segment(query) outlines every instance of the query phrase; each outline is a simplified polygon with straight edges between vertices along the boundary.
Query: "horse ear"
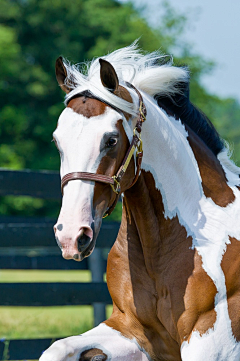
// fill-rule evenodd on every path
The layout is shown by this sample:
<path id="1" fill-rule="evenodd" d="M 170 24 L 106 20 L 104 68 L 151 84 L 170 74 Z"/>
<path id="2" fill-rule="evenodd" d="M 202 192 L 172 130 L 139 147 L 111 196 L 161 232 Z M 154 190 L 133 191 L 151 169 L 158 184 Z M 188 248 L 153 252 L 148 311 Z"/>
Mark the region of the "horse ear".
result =
<path id="1" fill-rule="evenodd" d="M 119 85 L 119 82 L 118 77 L 114 68 L 108 61 L 101 59 L 99 59 L 100 65 L 100 75 L 101 81 L 104 87 L 108 88 L 111 92 L 113 92 L 118 89 Z"/>
<path id="2" fill-rule="evenodd" d="M 55 68 L 56 78 L 61 88 L 65 93 L 68 93 L 72 90 L 65 84 L 65 80 L 67 76 L 67 71 L 64 64 L 63 59 L 64 58 L 60 57 L 56 60 Z"/>

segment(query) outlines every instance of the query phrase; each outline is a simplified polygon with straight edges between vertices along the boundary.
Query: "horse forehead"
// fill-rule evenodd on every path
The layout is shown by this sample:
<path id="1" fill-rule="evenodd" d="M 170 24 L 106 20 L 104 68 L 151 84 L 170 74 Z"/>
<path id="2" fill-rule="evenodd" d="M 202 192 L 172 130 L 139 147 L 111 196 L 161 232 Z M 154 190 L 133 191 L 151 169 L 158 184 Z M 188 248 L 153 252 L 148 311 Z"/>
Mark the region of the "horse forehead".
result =
<path id="1" fill-rule="evenodd" d="M 55 133 L 61 138 L 71 137 L 72 142 L 76 138 L 78 138 L 81 134 L 85 134 L 87 131 L 87 138 L 90 139 L 92 134 L 97 134 L 100 136 L 104 133 L 113 131 L 117 129 L 117 123 L 121 118 L 120 114 L 110 107 L 106 106 L 104 113 L 97 115 L 93 116 L 89 118 L 80 113 L 76 112 L 70 107 L 65 108 L 61 114 L 58 121 L 58 125 Z"/>
<path id="2" fill-rule="evenodd" d="M 89 118 L 94 117 L 105 113 L 107 106 L 107 105 L 100 101 L 100 100 L 92 98 L 87 98 L 83 96 L 82 96 L 70 100 L 67 107 L 72 109 L 75 113 L 82 114 L 84 117 Z"/>

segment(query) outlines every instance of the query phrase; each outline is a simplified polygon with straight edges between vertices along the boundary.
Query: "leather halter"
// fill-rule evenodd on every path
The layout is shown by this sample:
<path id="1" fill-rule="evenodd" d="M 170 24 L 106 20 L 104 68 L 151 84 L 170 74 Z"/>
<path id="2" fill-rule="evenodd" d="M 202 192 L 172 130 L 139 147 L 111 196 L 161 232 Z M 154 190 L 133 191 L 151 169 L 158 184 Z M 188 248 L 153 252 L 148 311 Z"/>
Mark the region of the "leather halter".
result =
<path id="1" fill-rule="evenodd" d="M 136 166 L 137 170 L 133 181 L 131 185 L 128 189 L 132 187 L 136 182 L 139 176 L 141 168 L 141 164 L 143 155 L 142 143 L 141 136 L 142 124 L 146 119 L 146 114 L 147 114 L 145 105 L 144 105 L 141 93 L 130 83 L 125 83 L 130 87 L 135 90 L 138 95 L 139 99 L 139 111 L 137 120 L 136 125 L 133 131 L 133 137 L 131 143 L 120 167 L 117 173 L 113 177 L 101 174 L 86 172 L 72 172 L 67 174 L 62 178 L 61 183 L 61 190 L 63 195 L 63 188 L 69 181 L 74 180 L 85 180 L 99 182 L 109 184 L 114 192 L 116 193 L 116 197 L 114 202 L 108 209 L 103 217 L 104 218 L 111 214 L 116 205 L 120 195 L 121 191 L 121 187 L 120 183 L 127 169 L 133 155 L 136 149 Z"/>

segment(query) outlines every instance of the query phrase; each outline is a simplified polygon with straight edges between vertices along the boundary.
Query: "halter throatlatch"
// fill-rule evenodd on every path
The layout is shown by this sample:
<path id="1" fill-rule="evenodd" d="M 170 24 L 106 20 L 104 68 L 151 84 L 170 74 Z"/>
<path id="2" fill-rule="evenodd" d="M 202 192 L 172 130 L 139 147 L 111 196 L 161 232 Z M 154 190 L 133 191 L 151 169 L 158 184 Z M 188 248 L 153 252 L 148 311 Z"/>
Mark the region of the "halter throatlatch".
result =
<path id="1" fill-rule="evenodd" d="M 120 183 L 128 167 L 132 157 L 136 149 L 136 173 L 133 181 L 129 189 L 135 184 L 138 178 L 140 173 L 143 154 L 141 134 L 142 127 L 142 123 L 146 120 L 146 108 L 143 102 L 142 96 L 140 92 L 130 83 L 125 83 L 130 87 L 135 90 L 138 95 L 139 99 L 139 111 L 136 125 L 133 131 L 133 137 L 131 143 L 120 167 L 117 173 L 113 177 L 101 174 L 86 172 L 72 172 L 67 174 L 62 178 L 61 183 L 61 190 L 63 195 L 63 188 L 69 181 L 74 180 L 85 180 L 99 182 L 109 184 L 116 195 L 115 201 L 108 209 L 103 217 L 104 218 L 111 214 L 116 205 L 120 195 L 121 191 L 121 187 Z"/>

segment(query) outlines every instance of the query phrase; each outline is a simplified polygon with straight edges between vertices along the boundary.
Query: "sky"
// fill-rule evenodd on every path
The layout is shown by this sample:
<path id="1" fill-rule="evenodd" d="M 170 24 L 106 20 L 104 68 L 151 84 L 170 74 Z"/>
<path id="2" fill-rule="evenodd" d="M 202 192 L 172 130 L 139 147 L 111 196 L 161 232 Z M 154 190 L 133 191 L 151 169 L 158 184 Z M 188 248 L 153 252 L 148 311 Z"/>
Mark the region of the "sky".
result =
<path id="1" fill-rule="evenodd" d="M 179 12 L 184 14 L 189 13 L 189 23 L 184 34 L 183 38 L 192 44 L 195 52 L 203 56 L 208 60 L 213 60 L 217 65 L 215 69 L 211 74 L 207 75 L 202 78 L 203 83 L 209 91 L 222 97 L 234 97 L 240 101 L 240 22 L 240 0 L 169 0 L 169 3 Z M 161 11 L 161 0 L 131 0 L 138 6 L 143 5 L 147 5 L 147 19 L 150 24 L 155 24 L 160 17 Z"/>

